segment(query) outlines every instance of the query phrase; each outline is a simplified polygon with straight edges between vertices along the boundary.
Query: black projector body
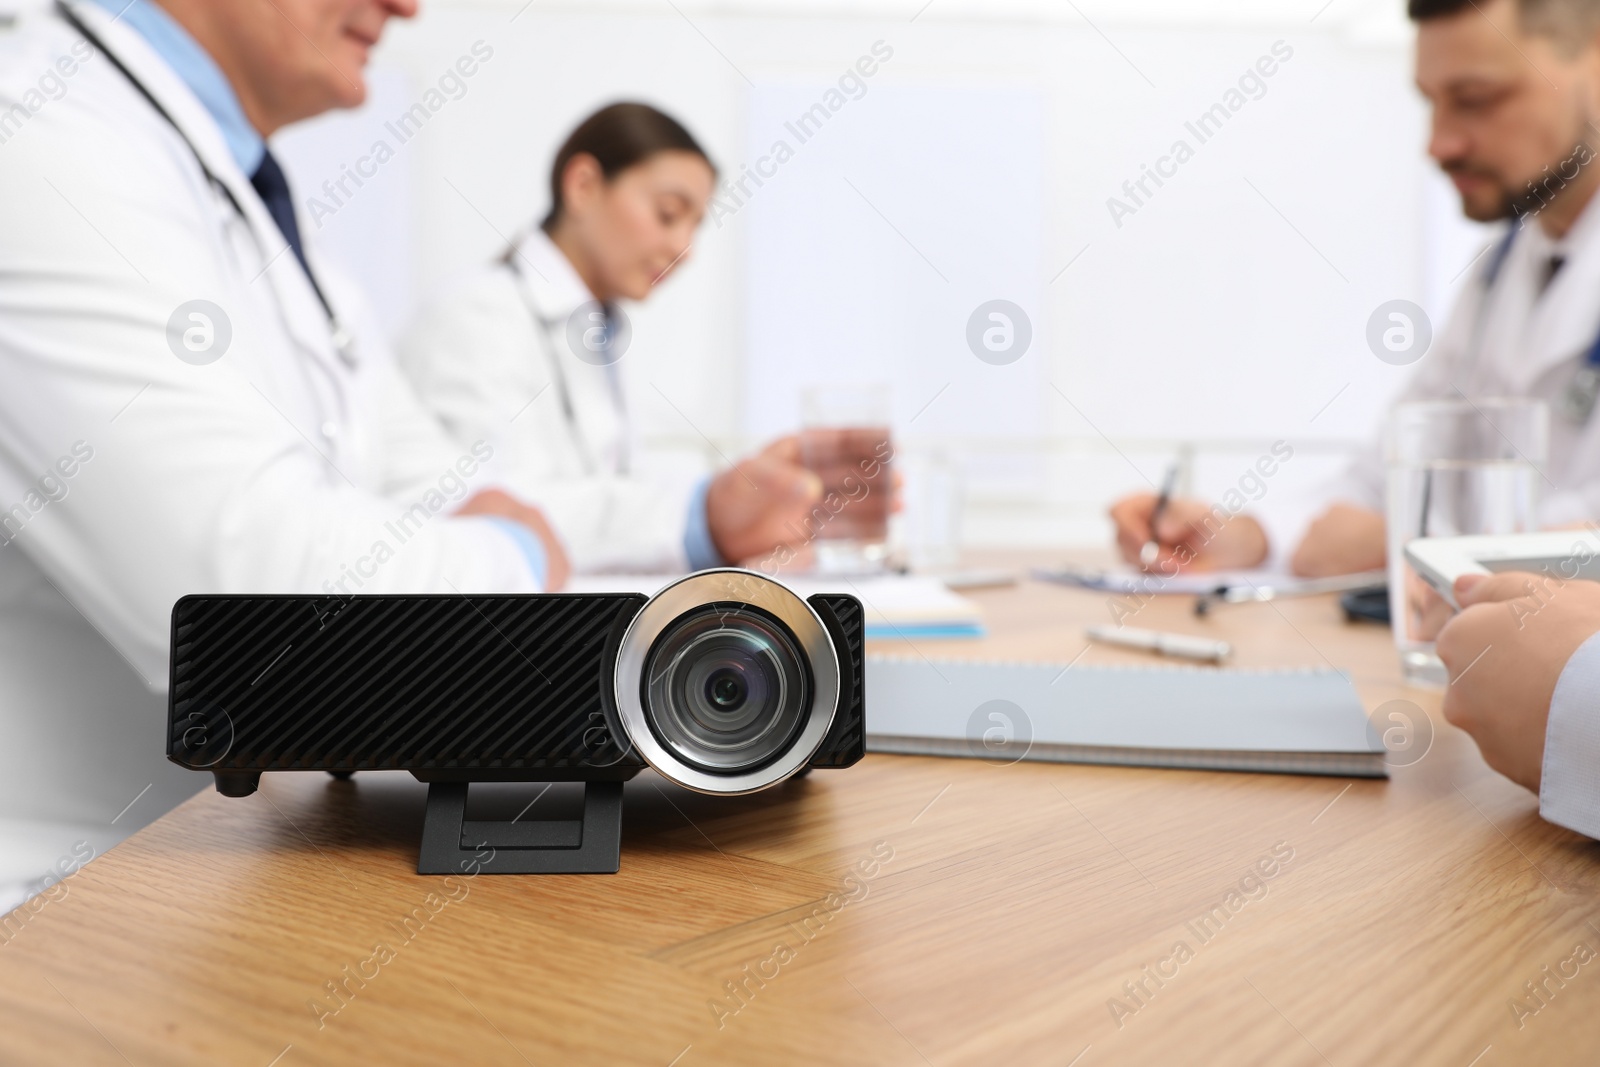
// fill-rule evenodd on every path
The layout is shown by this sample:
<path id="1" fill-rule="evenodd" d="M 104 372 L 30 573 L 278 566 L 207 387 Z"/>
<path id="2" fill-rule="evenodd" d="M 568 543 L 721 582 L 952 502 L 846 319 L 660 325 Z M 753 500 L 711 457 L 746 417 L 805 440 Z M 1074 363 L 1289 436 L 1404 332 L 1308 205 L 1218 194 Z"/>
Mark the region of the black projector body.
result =
<path id="1" fill-rule="evenodd" d="M 185 597 L 174 606 L 167 753 L 180 766 L 212 772 L 222 794 L 245 797 L 256 790 L 261 772 L 405 770 L 431 786 L 419 872 L 456 873 L 459 855 L 476 855 L 484 871 L 519 873 L 617 870 L 622 783 L 649 765 L 674 782 L 705 793 L 734 794 L 761 790 L 812 768 L 843 768 L 860 760 L 864 750 L 863 615 L 857 599 L 822 593 L 804 600 L 785 586 L 755 572 L 721 568 L 688 576 L 648 598 L 640 594 L 371 595 L 202 595 Z M 467 785 L 473 782 L 588 782 L 582 822 L 464 822 Z M 494 861 L 481 861 L 484 846 L 494 849 Z"/>

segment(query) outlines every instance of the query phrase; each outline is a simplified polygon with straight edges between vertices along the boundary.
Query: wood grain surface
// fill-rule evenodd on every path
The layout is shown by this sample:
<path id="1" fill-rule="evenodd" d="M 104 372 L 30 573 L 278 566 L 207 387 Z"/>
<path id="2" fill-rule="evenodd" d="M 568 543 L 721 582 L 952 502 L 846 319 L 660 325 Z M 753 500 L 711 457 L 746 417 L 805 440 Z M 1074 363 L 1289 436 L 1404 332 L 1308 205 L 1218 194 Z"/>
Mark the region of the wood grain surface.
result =
<path id="1" fill-rule="evenodd" d="M 7 918 L 0 953 L 0 1061 L 9 1064 L 642 1064 L 1305 1064 L 1594 1064 L 1600 1053 L 1600 846 L 1539 820 L 1535 798 L 1487 769 L 1470 740 L 1441 720 L 1437 694 L 1402 687 L 1387 630 L 1342 622 L 1334 597 L 1224 608 L 1200 622 L 1186 597 L 1151 601 L 1129 622 L 1229 639 L 1238 665 L 1332 665 L 1350 671 L 1369 710 L 1400 699 L 1429 740 L 1385 781 L 876 756 L 745 798 L 699 797 L 645 774 L 627 785 L 621 873 L 613 876 L 420 877 L 414 873 L 425 788 L 404 775 L 267 775 L 258 795 L 234 801 L 207 790 Z M 1083 624 L 1111 619 L 1105 596 L 1030 582 L 977 594 L 992 628 L 982 641 L 877 642 L 876 650 L 929 656 L 1147 663 L 1141 654 L 1084 645 Z M 506 787 L 483 800 L 514 815 L 540 787 Z M 576 800 L 558 787 L 532 809 L 555 814 Z"/>

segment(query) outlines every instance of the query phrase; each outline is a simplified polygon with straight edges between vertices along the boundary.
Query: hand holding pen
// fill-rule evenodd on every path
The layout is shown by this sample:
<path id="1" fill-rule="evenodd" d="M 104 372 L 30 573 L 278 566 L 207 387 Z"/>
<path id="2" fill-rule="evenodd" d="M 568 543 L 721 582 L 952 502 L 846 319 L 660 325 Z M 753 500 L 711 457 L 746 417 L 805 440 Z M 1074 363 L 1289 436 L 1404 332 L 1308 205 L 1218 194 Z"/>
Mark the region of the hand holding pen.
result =
<path id="1" fill-rule="evenodd" d="M 1173 463 L 1169 467 L 1149 519 L 1149 535 L 1140 549 L 1139 562 L 1146 570 L 1152 568 L 1160 558 L 1162 546 L 1156 532 L 1160 527 L 1163 518 L 1170 504 L 1180 470 L 1179 464 Z"/>
<path id="2" fill-rule="evenodd" d="M 1170 472 L 1160 494 L 1138 493 L 1118 501 L 1110 511 L 1120 552 L 1127 563 L 1160 573 L 1175 574 L 1180 570 L 1233 570 L 1259 567 L 1267 557 L 1268 544 L 1263 528 L 1247 514 L 1230 514 L 1226 506 L 1174 495 L 1176 477 Z"/>

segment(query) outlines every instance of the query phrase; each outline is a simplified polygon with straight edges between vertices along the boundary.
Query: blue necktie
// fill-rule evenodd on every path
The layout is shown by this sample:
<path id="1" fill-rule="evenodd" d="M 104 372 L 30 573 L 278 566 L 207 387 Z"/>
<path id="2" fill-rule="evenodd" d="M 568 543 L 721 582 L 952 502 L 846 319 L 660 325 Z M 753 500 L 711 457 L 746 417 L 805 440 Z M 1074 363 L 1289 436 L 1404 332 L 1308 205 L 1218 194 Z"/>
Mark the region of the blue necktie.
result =
<path id="1" fill-rule="evenodd" d="M 299 262 L 312 289 L 327 316 L 334 346 L 341 360 L 350 368 L 356 365 L 352 339 L 339 322 L 305 257 L 286 174 L 269 150 L 264 152 L 262 160 L 250 181 Z"/>
<path id="2" fill-rule="evenodd" d="M 259 166 L 250 180 L 312 284 L 320 293 L 305 257 L 293 207 L 293 203 L 286 175 L 271 152 L 266 150 Z"/>
<path id="3" fill-rule="evenodd" d="M 1545 270 L 1540 284 L 1539 295 L 1542 295 L 1563 267 L 1566 260 L 1565 255 L 1551 255 L 1545 266 Z"/>

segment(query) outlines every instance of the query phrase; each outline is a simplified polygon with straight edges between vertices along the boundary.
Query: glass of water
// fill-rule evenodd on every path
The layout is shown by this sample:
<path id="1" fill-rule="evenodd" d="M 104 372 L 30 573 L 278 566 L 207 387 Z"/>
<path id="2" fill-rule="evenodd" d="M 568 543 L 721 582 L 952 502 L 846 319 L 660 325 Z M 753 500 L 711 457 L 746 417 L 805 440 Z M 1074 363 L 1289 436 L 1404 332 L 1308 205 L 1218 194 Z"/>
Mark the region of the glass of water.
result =
<path id="1" fill-rule="evenodd" d="M 1539 492 L 1548 451 L 1549 414 L 1545 402 L 1526 398 L 1490 398 L 1409 402 L 1396 407 L 1389 424 L 1387 448 L 1387 552 L 1392 626 L 1404 676 L 1410 684 L 1443 687 L 1448 675 L 1433 649 L 1437 632 L 1453 611 L 1408 565 L 1404 557 L 1404 545 L 1418 537 L 1508 534 L 1536 530 Z"/>
<path id="2" fill-rule="evenodd" d="M 961 532 L 964 501 L 962 471 L 943 449 L 907 450 L 895 459 L 901 466 L 905 481 L 904 500 L 905 508 L 900 520 L 906 561 L 914 572 L 926 573 L 953 570 L 960 562 Z"/>
<path id="3" fill-rule="evenodd" d="M 806 519 L 803 533 L 814 549 L 817 572 L 825 574 L 871 574 L 883 571 L 888 555 L 888 525 L 893 494 L 892 473 L 894 454 L 890 431 L 890 393 L 887 385 L 816 386 L 803 390 L 800 447 L 803 464 L 821 479 L 824 498 Z"/>

